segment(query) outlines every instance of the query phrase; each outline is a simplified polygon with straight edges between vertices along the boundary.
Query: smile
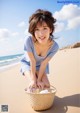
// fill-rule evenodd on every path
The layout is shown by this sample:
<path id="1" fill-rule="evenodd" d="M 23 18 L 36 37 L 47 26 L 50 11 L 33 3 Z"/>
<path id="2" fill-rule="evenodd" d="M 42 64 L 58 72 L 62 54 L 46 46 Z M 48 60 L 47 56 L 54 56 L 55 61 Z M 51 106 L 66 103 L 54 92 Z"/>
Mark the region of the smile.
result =
<path id="1" fill-rule="evenodd" d="M 43 38 L 39 37 L 40 40 L 44 40 L 45 38 L 46 37 L 41 37 Z"/>

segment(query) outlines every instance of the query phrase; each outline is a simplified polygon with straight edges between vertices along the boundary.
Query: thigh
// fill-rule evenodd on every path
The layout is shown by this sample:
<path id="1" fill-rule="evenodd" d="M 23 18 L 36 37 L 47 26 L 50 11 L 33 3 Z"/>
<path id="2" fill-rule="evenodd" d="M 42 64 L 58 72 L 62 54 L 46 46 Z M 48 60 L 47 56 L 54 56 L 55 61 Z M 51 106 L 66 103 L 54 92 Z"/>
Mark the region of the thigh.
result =
<path id="1" fill-rule="evenodd" d="M 43 78 L 42 76 L 42 81 L 45 81 L 49 83 L 49 80 L 47 74 L 44 73 Z"/>
<path id="2" fill-rule="evenodd" d="M 30 80 L 31 76 L 31 72 L 29 71 L 25 71 L 24 74 L 25 78 L 29 80 Z"/>
<path id="3" fill-rule="evenodd" d="M 49 81 L 48 78 L 47 74 L 45 72 L 42 77 L 42 79 L 47 80 L 45 81 Z M 38 78 L 39 71 L 36 71 L 36 74 Z"/>
<path id="4" fill-rule="evenodd" d="M 31 79 L 31 71 L 25 71 L 24 73 L 25 77 L 29 79 L 30 81 Z M 36 71 L 35 74 L 36 78 L 38 74 L 38 71 Z"/>
<path id="5" fill-rule="evenodd" d="M 26 76 L 30 76 L 30 71 L 25 71 L 24 74 Z"/>

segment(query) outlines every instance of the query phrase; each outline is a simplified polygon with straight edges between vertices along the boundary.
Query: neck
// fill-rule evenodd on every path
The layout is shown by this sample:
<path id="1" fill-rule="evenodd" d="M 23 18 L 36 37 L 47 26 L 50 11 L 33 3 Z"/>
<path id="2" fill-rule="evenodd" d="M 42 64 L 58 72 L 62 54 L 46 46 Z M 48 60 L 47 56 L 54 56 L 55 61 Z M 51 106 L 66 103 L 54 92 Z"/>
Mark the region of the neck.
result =
<path id="1" fill-rule="evenodd" d="M 49 39 L 46 43 L 39 43 L 37 40 L 37 44 L 43 47 L 45 46 L 49 43 Z"/>

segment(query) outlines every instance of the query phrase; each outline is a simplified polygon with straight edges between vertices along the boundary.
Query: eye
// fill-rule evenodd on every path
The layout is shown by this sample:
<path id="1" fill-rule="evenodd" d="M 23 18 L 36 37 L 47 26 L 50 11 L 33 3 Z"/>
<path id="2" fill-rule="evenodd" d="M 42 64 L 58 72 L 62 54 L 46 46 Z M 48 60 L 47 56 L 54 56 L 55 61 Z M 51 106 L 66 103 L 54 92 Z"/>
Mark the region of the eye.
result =
<path id="1" fill-rule="evenodd" d="M 36 27 L 35 31 L 39 31 L 38 27 L 37 29 Z"/>
<path id="2" fill-rule="evenodd" d="M 44 30 L 47 30 L 47 27 L 44 27 Z"/>

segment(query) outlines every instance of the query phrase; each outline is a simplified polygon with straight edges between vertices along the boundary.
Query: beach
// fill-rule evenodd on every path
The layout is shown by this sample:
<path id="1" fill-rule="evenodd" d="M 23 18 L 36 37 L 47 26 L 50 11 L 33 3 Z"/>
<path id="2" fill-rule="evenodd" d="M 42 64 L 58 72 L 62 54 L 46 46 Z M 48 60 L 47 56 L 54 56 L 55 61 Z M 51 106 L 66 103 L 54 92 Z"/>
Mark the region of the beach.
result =
<path id="1" fill-rule="evenodd" d="M 51 85 L 53 85 L 57 90 L 54 101 L 53 105 L 49 110 L 43 111 L 38 112 L 41 113 L 75 113 L 79 113 L 80 111 L 80 75 L 80 48 L 73 48 L 71 49 L 67 49 L 59 50 L 53 58 L 51 59 L 50 64 L 50 74 L 48 75 Z M 36 111 L 34 111 L 28 103 L 26 93 L 24 90 L 28 85 L 28 81 L 25 77 L 21 75 L 20 70 L 20 63 L 19 63 L 5 70 L 0 72 L 0 106 L 3 105 L 8 105 L 8 113 L 36 113 Z"/>

